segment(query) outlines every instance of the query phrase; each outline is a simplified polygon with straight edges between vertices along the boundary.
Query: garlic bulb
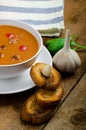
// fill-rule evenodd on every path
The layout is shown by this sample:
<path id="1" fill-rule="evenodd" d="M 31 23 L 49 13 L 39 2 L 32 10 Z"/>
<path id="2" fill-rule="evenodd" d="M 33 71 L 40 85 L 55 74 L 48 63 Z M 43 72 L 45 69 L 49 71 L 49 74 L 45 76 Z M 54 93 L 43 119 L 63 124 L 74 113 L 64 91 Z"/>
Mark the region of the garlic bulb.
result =
<path id="1" fill-rule="evenodd" d="M 46 65 L 42 70 L 42 74 L 47 77 L 50 77 L 52 74 L 52 66 L 48 65 Z"/>
<path id="2" fill-rule="evenodd" d="M 79 56 L 78 56 L 77 52 L 71 49 L 70 46 L 70 30 L 68 29 L 67 28 L 66 33 L 64 47 L 53 56 L 53 63 L 56 68 L 61 71 L 64 72 L 68 73 L 69 71 L 69 73 L 73 72 L 81 65 L 81 61 Z"/>

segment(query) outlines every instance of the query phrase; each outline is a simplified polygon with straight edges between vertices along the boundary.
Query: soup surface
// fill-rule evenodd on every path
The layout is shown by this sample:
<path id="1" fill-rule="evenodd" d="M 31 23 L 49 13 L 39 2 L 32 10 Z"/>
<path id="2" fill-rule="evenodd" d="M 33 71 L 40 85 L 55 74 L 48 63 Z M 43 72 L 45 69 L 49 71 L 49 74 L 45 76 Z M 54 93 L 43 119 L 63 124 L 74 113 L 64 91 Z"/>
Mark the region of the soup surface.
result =
<path id="1" fill-rule="evenodd" d="M 38 50 L 38 43 L 36 39 L 32 34 L 27 31 L 17 27 L 5 25 L 1 26 L 3 25 L 0 25 L 0 65 L 6 65 L 19 63 L 29 59 L 30 58 L 35 55 Z"/>

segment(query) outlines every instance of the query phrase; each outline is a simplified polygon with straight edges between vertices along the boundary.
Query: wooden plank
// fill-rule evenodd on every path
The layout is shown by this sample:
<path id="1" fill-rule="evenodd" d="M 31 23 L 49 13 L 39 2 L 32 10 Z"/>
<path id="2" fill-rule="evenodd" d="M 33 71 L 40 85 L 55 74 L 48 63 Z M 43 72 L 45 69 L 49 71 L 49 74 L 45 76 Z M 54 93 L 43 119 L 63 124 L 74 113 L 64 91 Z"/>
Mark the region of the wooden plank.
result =
<path id="1" fill-rule="evenodd" d="M 15 121 L 11 124 L 10 125 L 6 130 L 41 130 L 39 129 L 43 126 L 41 125 L 36 126 L 29 123 L 25 123 L 21 121 L 20 116 L 18 116 Z"/>
<path id="2" fill-rule="evenodd" d="M 4 121 L 0 120 L 0 130 L 28 130 L 28 129 L 31 130 L 39 130 L 44 127 L 45 124 L 37 126 L 33 126 L 32 124 L 24 124 L 20 119 L 20 111 L 23 104 L 26 99 L 33 93 L 34 93 L 35 89 L 31 89 L 31 90 L 17 94 L 9 95 L 0 95 L 0 116 L 3 120 Z M 64 89 L 64 95 L 62 101 L 63 102 L 70 93 L 73 88 L 74 88 L 77 83 L 81 78 L 85 72 L 86 70 L 86 54 L 85 52 L 81 52 L 79 53 L 82 61 L 82 65 L 81 66 L 74 74 L 75 75 L 70 75 L 64 76 L 63 75 L 61 84 Z M 51 120 L 53 124 L 53 122 L 52 120 L 53 118 L 55 123 L 56 119 L 54 117 L 50 120 L 51 123 Z M 57 114 L 56 112 L 55 116 Z M 57 125 L 57 122 L 56 123 Z"/>
<path id="3" fill-rule="evenodd" d="M 44 130 L 75 130 L 73 129 L 78 130 L 86 130 L 86 74 L 85 74 L 75 88 L 71 93 L 66 100 L 62 105 L 55 115 L 47 125 Z"/>
<path id="4" fill-rule="evenodd" d="M 20 117 L 20 113 L 22 106 L 24 102 L 35 90 L 35 88 L 32 89 L 28 91 L 17 94 L 9 95 L 0 95 L 0 130 L 29 130 L 27 129 L 32 130 L 39 130 L 39 127 L 40 129 L 42 125 L 38 126 L 34 126 L 31 124 L 27 124 L 22 121 L 21 121 Z"/>
<path id="5" fill-rule="evenodd" d="M 8 106 L 10 107 L 6 107 L 6 112 L 2 114 L 4 115 L 0 118 L 0 130 L 7 130 L 7 129 L 10 125 L 16 118 L 19 114 L 18 113 L 14 111 L 12 106 Z"/>
<path id="6" fill-rule="evenodd" d="M 82 54 L 81 52 L 82 64 L 81 68 L 80 68 L 72 75 L 63 76 L 62 79 L 62 80 L 61 84 L 64 89 L 64 95 L 62 101 L 63 103 L 63 101 L 70 92 L 72 89 L 77 83 L 80 79 L 82 76 L 84 72 L 85 74 L 85 68 L 86 70 L 85 66 L 86 60 L 84 51 Z M 32 124 L 27 124 L 29 125 L 22 123 L 24 122 L 21 122 L 19 117 L 15 118 L 17 119 L 11 124 L 13 125 L 10 125 L 9 129 L 15 130 L 16 129 L 22 129 L 29 130 L 27 129 L 32 130 L 39 130 L 43 127 L 44 127 L 45 124 L 37 126 L 33 126 Z M 22 93 L 22 97 L 21 98 L 21 94 L 17 97 L 21 99 L 23 99 L 20 101 L 19 99 L 18 102 L 19 102 L 23 102 L 21 101 L 23 100 L 24 103 L 24 99 L 22 98 L 26 97 L 26 98 L 30 96 L 28 96 L 29 94 L 29 90 L 28 92 L 24 93 L 26 92 Z M 17 105 L 16 100 L 17 98 L 14 100 L 17 107 L 18 107 L 18 103 Z M 21 103 L 20 103 L 20 107 L 21 107 Z M 15 104 L 14 107 L 15 109 Z"/>

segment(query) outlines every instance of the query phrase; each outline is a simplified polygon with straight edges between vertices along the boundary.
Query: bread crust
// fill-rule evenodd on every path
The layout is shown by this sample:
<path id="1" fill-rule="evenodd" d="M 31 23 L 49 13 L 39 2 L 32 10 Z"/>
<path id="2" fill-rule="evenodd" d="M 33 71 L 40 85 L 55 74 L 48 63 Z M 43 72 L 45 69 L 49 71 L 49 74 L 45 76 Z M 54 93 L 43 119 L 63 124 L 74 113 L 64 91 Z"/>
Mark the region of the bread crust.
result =
<path id="1" fill-rule="evenodd" d="M 60 85 L 56 90 L 52 91 L 46 90 L 42 88 L 38 89 L 36 93 L 36 102 L 41 106 L 45 108 L 48 108 L 53 107 L 57 105 L 58 105 L 63 96 L 63 89 Z"/>
<path id="2" fill-rule="evenodd" d="M 21 114 L 21 119 L 26 122 L 28 123 L 31 122 L 33 124 L 37 125 L 48 121 L 53 115 L 55 113 L 57 104 L 59 103 L 63 95 L 63 91 L 62 87 L 58 86 L 61 79 L 61 75 L 60 74 L 57 70 L 52 67 L 50 72 L 52 72 L 50 76 L 49 77 L 45 77 L 42 72 L 42 69 L 48 64 L 41 63 L 37 63 L 31 67 L 30 74 L 32 79 L 36 85 L 37 88 L 35 94 L 29 97 L 26 101 L 22 109 Z"/>
<path id="3" fill-rule="evenodd" d="M 42 73 L 43 66 L 44 67 L 48 64 L 42 63 L 37 63 L 31 67 L 30 74 L 33 81 L 38 87 L 44 87 L 46 89 L 51 90 L 55 90 L 58 86 L 59 82 L 60 84 L 61 77 L 60 73 L 53 67 L 52 68 L 52 75 L 49 77 L 45 77 Z"/>
<path id="4" fill-rule="evenodd" d="M 35 97 L 33 94 L 32 96 L 28 98 L 23 107 L 21 113 L 21 119 L 26 122 L 29 123 L 30 122 L 36 125 L 39 124 L 43 123 L 49 120 L 53 115 L 55 111 L 55 109 L 54 108 L 50 109 L 45 109 L 38 105 L 35 99 Z"/>

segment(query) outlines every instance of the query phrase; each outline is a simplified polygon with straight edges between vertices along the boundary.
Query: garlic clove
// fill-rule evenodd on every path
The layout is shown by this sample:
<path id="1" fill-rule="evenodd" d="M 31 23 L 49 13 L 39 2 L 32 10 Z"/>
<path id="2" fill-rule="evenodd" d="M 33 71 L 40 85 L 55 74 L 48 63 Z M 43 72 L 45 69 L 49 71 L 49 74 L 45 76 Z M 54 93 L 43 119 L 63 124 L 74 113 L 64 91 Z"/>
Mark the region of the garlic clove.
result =
<path id="1" fill-rule="evenodd" d="M 52 66 L 48 65 L 46 65 L 42 70 L 42 74 L 46 77 L 50 77 L 52 74 Z"/>
<path id="2" fill-rule="evenodd" d="M 60 71 L 68 73 L 69 71 L 69 73 L 73 72 L 81 65 L 81 61 L 79 56 L 77 52 L 71 49 L 69 45 L 70 45 L 69 40 L 70 42 L 69 37 L 70 39 L 69 30 L 67 30 L 66 34 L 66 38 L 65 42 L 64 47 L 53 56 L 53 60 L 52 60 L 54 65 L 56 69 L 60 70 Z M 68 42 L 67 40 L 68 38 Z"/>
<path id="3" fill-rule="evenodd" d="M 76 67 L 79 67 L 81 64 L 81 60 L 78 54 L 78 53 L 71 49 L 70 54 L 71 54 L 74 61 L 76 65 Z"/>

